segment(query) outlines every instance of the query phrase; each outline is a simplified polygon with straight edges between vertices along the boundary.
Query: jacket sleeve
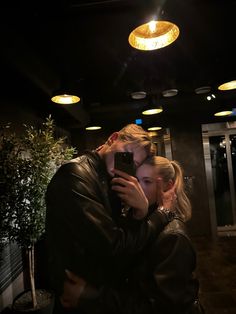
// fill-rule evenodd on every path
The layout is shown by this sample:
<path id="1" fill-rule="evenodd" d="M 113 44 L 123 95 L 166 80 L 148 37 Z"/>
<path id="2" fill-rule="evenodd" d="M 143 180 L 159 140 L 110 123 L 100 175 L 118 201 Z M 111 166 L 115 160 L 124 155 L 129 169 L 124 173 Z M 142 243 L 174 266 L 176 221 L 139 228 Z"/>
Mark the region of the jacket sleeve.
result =
<path id="1" fill-rule="evenodd" d="M 147 267 L 154 270 L 151 275 L 153 277 L 147 279 L 142 288 L 144 293 L 152 304 L 155 313 L 184 313 L 192 306 L 198 295 L 198 282 L 194 275 L 196 264 L 196 254 L 188 237 L 184 234 L 179 232 L 167 233 L 163 232 L 156 243 L 148 256 L 149 262 Z"/>
<path id="2" fill-rule="evenodd" d="M 109 205 L 107 198 L 103 196 L 103 181 L 97 182 L 96 178 L 90 174 L 90 169 L 82 168 L 75 163 L 68 163 L 60 168 L 50 183 L 46 195 L 47 208 L 46 229 L 46 235 L 52 268 L 52 272 L 57 273 L 57 281 L 63 282 L 64 278 L 63 270 L 68 269 L 80 276 L 93 283 L 99 284 L 104 280 L 104 276 L 110 277 L 111 273 L 116 273 L 114 266 L 120 267 L 118 262 L 117 257 L 126 259 L 128 264 L 133 255 L 144 247 L 148 241 L 155 237 L 164 227 L 168 222 L 164 214 L 155 211 L 150 218 L 141 222 L 135 222 L 127 227 L 122 227 L 117 225 L 112 218 L 112 210 Z M 121 267 L 126 267 L 123 263 Z"/>

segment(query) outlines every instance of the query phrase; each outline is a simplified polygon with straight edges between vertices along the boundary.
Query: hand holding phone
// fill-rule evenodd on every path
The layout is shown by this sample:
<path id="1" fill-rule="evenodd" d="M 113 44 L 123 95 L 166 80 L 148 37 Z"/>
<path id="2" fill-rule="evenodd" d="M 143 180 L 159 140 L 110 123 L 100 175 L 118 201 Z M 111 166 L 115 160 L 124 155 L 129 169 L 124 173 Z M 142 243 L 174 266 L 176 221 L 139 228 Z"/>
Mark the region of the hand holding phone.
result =
<path id="1" fill-rule="evenodd" d="M 133 177 L 129 178 L 125 178 L 128 176 L 120 177 L 116 174 L 112 184 L 113 184 L 112 189 L 117 192 L 118 195 L 121 199 L 123 203 L 123 207 L 121 210 L 122 215 L 126 216 L 132 207 L 132 214 L 133 218 L 138 220 L 142 219 L 147 215 L 148 211 L 148 200 L 145 195 L 135 175 L 136 173 L 136 169 L 133 158 L 133 153 L 129 152 L 116 152 L 115 155 L 114 164 L 114 168 L 121 171 L 126 173 Z"/>

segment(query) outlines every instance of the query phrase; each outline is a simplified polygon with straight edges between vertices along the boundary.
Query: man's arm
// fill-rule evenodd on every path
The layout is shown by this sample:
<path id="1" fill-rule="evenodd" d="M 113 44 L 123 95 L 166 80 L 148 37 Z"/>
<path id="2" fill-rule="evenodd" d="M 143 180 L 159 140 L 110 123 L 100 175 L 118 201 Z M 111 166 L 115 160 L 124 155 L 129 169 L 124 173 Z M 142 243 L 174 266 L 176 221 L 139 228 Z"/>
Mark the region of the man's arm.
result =
<path id="1" fill-rule="evenodd" d="M 46 229 L 49 240 L 49 247 L 53 250 L 52 255 L 59 257 L 55 262 L 61 270 L 68 269 L 88 280 L 93 280 L 98 283 L 104 279 L 104 273 L 98 271 L 102 269 L 107 270 L 107 275 L 114 271 L 111 261 L 121 256 L 126 256 L 128 263 L 129 258 L 144 248 L 148 241 L 156 237 L 168 222 L 166 215 L 160 212 L 156 211 L 147 219 L 139 222 L 135 221 L 131 227 L 125 226 L 121 229 L 112 218 L 112 210 L 108 201 L 104 195 L 105 184 L 103 181 L 95 182 L 95 178 L 85 169 L 75 163 L 70 163 L 61 167 L 49 186 L 47 193 L 47 214 Z"/>

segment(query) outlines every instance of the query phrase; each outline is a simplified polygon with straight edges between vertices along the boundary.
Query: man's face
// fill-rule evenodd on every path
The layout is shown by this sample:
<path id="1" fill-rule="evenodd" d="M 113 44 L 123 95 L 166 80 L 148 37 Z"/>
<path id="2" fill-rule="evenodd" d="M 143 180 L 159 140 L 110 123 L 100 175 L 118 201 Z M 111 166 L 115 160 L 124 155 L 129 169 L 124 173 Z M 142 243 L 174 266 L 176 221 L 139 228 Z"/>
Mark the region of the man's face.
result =
<path id="1" fill-rule="evenodd" d="M 145 149 L 135 143 L 129 143 L 118 140 L 115 140 L 109 147 L 106 152 L 105 159 L 106 164 L 108 173 L 112 176 L 114 176 L 112 169 L 114 169 L 114 156 L 116 152 L 131 152 L 133 153 L 134 163 L 136 167 L 140 166 L 147 156 L 147 153 Z"/>

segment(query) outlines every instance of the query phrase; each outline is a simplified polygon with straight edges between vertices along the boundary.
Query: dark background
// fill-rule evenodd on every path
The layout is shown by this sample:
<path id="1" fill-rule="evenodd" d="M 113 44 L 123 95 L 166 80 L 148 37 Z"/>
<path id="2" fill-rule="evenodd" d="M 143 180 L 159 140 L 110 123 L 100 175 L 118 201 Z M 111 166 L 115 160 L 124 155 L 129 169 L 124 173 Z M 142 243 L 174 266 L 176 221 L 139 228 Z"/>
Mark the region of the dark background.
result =
<path id="1" fill-rule="evenodd" d="M 99 124 L 108 130 L 118 128 L 141 117 L 141 111 L 147 103 L 150 96 L 155 96 L 158 103 L 163 106 L 164 112 L 158 115 L 144 118 L 143 127 L 155 125 L 167 127 L 177 120 L 185 123 L 186 119 L 195 123 L 207 123 L 234 120 L 234 117 L 220 118 L 213 117 L 214 111 L 235 108 L 236 90 L 221 92 L 216 87 L 224 82 L 236 79 L 235 24 L 236 0 L 169 0 L 163 1 L 139 0 L 66 0 L 62 1 L 42 0 L 38 1 L 10 1 L 1 4 L 1 65 L 1 102 L 5 109 L 10 111 L 9 102 L 17 102 L 18 109 L 25 108 L 31 109 L 41 117 L 46 117 L 50 112 L 58 125 L 70 130 L 78 130 L 91 123 Z M 169 46 L 153 51 L 140 51 L 133 48 L 128 44 L 128 34 L 137 26 L 150 20 L 155 15 L 158 19 L 172 21 L 180 27 L 180 37 Z M 52 103 L 50 99 L 54 92 L 64 87 L 69 88 L 81 97 L 81 102 L 75 105 L 63 106 Z M 210 86 L 217 99 L 206 101 L 206 95 L 197 95 L 194 90 L 202 86 Z M 133 100 L 129 94 L 136 91 L 145 91 L 148 97 L 143 100 Z M 178 95 L 170 98 L 163 97 L 162 91 L 173 88 L 178 89 Z"/>

